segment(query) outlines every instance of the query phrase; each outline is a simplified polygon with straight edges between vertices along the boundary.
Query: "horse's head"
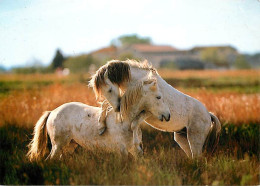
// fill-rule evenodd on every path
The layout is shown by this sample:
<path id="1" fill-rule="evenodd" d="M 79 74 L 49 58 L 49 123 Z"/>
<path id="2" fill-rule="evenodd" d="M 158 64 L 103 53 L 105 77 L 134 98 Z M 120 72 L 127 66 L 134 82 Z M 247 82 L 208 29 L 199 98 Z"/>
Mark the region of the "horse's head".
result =
<path id="1" fill-rule="evenodd" d="M 156 79 L 147 79 L 143 81 L 141 81 L 141 80 L 133 85 L 129 86 L 126 91 L 122 97 L 121 102 L 121 111 L 123 118 L 131 116 L 134 112 L 134 114 L 138 114 L 142 111 L 146 111 L 145 112 L 150 114 L 162 121 L 165 119 L 167 121 L 171 120 L 170 119 L 170 111 L 168 105 L 164 102 L 162 98 L 162 94 L 159 89 Z"/>
<path id="2" fill-rule="evenodd" d="M 118 85 L 111 82 L 108 77 L 107 70 L 104 75 L 104 85 L 100 87 L 100 94 L 107 99 L 107 100 L 111 105 L 114 108 L 115 112 L 119 112 L 120 110 L 120 92 L 119 87 Z"/>
<path id="3" fill-rule="evenodd" d="M 168 105 L 163 100 L 163 96 L 158 86 L 157 81 L 156 79 L 150 79 L 143 81 L 143 95 L 145 110 L 149 112 L 154 116 L 158 118 L 159 120 L 163 121 L 164 119 L 167 121 L 171 120 L 170 119 L 170 111 Z"/>
<path id="4" fill-rule="evenodd" d="M 99 68 L 99 69 L 92 77 L 89 83 L 89 85 L 94 88 L 93 89 L 97 99 L 101 97 L 103 97 L 108 100 L 108 101 L 116 112 L 120 112 L 120 86 L 125 82 L 129 81 L 130 77 L 130 68 L 129 64 L 120 61 L 114 60 L 113 60 L 104 65 Z"/>

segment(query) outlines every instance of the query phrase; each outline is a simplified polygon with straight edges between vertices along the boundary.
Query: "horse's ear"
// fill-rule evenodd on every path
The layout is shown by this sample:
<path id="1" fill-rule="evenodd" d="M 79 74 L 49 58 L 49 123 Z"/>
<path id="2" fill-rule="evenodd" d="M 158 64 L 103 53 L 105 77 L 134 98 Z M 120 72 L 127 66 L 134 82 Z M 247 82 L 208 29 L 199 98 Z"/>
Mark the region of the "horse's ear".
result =
<path id="1" fill-rule="evenodd" d="M 111 85 L 111 82 L 108 77 L 108 71 L 106 70 L 104 74 L 104 79 L 105 83 L 109 85 L 110 83 Z"/>
<path id="2" fill-rule="evenodd" d="M 104 74 L 104 78 L 107 79 L 108 79 L 108 71 L 106 70 Z"/>
<path id="3" fill-rule="evenodd" d="M 143 84 L 149 87 L 151 89 L 149 90 L 155 91 L 157 88 L 157 80 L 155 79 L 151 79 L 143 81 Z"/>

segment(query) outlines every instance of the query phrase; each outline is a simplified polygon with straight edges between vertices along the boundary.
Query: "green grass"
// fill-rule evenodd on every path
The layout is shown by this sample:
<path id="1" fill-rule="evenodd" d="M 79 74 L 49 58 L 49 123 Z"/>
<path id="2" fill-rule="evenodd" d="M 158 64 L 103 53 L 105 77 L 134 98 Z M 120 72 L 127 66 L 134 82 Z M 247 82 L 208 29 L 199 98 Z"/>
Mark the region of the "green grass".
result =
<path id="1" fill-rule="evenodd" d="M 0 77 L 0 98 L 5 96 L 9 94 L 13 91 L 30 90 L 36 90 L 40 91 L 43 87 L 46 87 L 56 83 L 63 84 L 72 84 L 76 82 L 78 82 L 83 83 L 87 85 L 87 81 L 83 74 L 74 74 L 66 77 L 62 77 L 56 76 L 52 74 L 48 75 L 41 75 L 37 74 L 39 75 L 14 75 L 9 77 L 7 76 Z"/>
<path id="2" fill-rule="evenodd" d="M 166 81 L 171 85 L 176 88 L 182 87 L 180 88 L 185 89 L 190 91 L 199 90 L 202 88 L 206 88 L 210 93 L 210 91 L 215 92 L 226 92 L 249 93 L 259 93 L 260 91 L 260 79 L 256 79 L 238 78 L 228 78 L 224 77 L 222 78 L 211 79 L 199 78 L 179 78 L 181 79 L 175 78 L 165 78 Z"/>
<path id="3" fill-rule="evenodd" d="M 81 148 L 77 148 L 74 154 L 60 161 L 53 161 L 33 163 L 29 162 L 25 155 L 27 152 L 27 146 L 31 138 L 32 128 L 25 128 L 7 124 L 0 128 L 1 148 L 0 154 L 1 162 L 1 167 L 0 184 L 111 184 L 115 185 L 120 184 L 143 185 L 149 184 L 156 185 L 195 184 L 259 184 L 259 150 L 259 124 L 251 124 L 236 126 L 231 124 L 227 124 L 223 127 L 218 147 L 215 153 L 211 156 L 193 160 L 187 159 L 173 139 L 173 133 L 165 133 L 149 128 L 143 130 L 144 148 L 145 153 L 144 157 L 135 161 L 130 157 L 126 160 L 121 158 L 116 154 L 99 151 L 89 152 Z"/>
<path id="4" fill-rule="evenodd" d="M 27 82 L 17 80 L 13 81 L 0 81 L 0 96 L 7 95 L 12 91 L 25 90 L 30 90 L 34 89 L 38 90 L 43 87 L 46 86 L 53 84 L 53 82 L 51 81 L 31 81 Z"/>
<path id="5" fill-rule="evenodd" d="M 180 88 L 184 89 L 188 91 L 194 91 L 201 90 L 201 88 L 205 88 L 209 91 L 216 92 L 225 92 L 250 93 L 256 93 L 260 92 L 260 79 L 240 78 L 231 78 L 223 77 L 214 79 L 198 78 L 193 77 L 191 78 L 165 78 L 165 80 L 175 88 Z M 6 79 L 0 80 L 0 97 L 7 95 L 12 91 L 27 90 L 39 90 L 44 87 L 55 83 L 68 84 L 72 84 L 76 82 L 79 82 L 83 84 L 87 85 L 87 81 L 85 77 L 81 74 L 82 75 L 72 75 L 68 77 L 58 79 L 60 78 L 54 76 L 48 79 L 41 79 L 37 76 L 36 80 L 32 78 L 27 80 L 22 79 L 23 75 L 19 80 L 19 76 L 15 79 Z M 28 78 L 30 76 L 24 76 Z"/>

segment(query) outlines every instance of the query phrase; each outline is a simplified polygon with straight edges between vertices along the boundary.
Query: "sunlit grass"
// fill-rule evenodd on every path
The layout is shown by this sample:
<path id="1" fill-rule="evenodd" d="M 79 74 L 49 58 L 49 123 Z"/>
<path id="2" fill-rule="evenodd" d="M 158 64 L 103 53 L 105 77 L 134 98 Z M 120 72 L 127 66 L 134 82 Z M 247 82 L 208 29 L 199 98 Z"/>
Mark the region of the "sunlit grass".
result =
<path id="1" fill-rule="evenodd" d="M 7 123 L 14 123 L 18 125 L 33 125 L 45 110 L 52 110 L 64 103 L 73 101 L 82 102 L 91 105 L 97 105 L 93 91 L 84 84 L 76 82 L 72 84 L 55 84 L 35 90 L 21 90 L 13 92 L 1 99 L 0 106 L 0 125 Z M 260 121 L 259 113 L 260 107 L 260 94 L 249 94 L 227 93 L 209 93 L 204 90 L 191 93 L 186 91 L 186 93 L 200 100 L 208 109 L 210 111 L 214 113 L 218 116 L 222 123 L 233 123 L 237 124 L 244 123 L 259 123 Z"/>
<path id="2" fill-rule="evenodd" d="M 193 184 L 206 185 L 259 185 L 259 153 L 260 95 L 257 91 L 259 86 L 259 71 L 254 70 L 244 71 L 165 71 L 158 71 L 174 86 L 175 82 L 179 83 L 177 88 L 187 94 L 200 100 L 208 109 L 219 117 L 223 126 L 218 147 L 215 153 L 211 156 L 206 154 L 203 158 L 192 160 L 188 159 L 183 152 L 173 140 L 173 133 L 164 133 L 151 128 L 147 125 L 143 125 L 144 157 L 134 161 L 132 157 L 123 159 L 116 154 L 101 151 L 97 149 L 93 152 L 78 148 L 74 154 L 60 161 L 56 161 L 32 163 L 25 156 L 28 150 L 27 146 L 32 137 L 33 126 L 44 111 L 53 109 L 66 102 L 77 101 L 91 105 L 98 106 L 92 89 L 87 87 L 87 80 L 90 75 L 73 75 L 66 77 L 60 77 L 52 74 L 44 75 L 6 75 L 0 76 L 0 148 L 0 167 L 1 173 L 0 184 L 108 184 L 117 185 L 121 184 L 128 185 L 189 185 Z M 247 82 L 251 87 L 246 91 L 241 85 Z M 230 82 L 234 82 L 234 87 L 230 88 Z M 225 88 L 219 87 L 222 83 Z"/>

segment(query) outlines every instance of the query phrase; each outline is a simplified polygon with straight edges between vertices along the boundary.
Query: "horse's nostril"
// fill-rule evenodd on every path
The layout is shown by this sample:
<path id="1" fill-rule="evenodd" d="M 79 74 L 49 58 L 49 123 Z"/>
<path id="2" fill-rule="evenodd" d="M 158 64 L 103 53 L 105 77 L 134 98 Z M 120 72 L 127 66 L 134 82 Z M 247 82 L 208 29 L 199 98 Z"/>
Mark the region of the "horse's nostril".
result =
<path id="1" fill-rule="evenodd" d="M 170 113 L 168 116 L 168 120 L 167 121 L 171 120 L 170 119 Z"/>
<path id="2" fill-rule="evenodd" d="M 161 121 L 163 121 L 164 115 L 160 115 L 162 116 L 158 119 Z"/>
<path id="3" fill-rule="evenodd" d="M 120 112 L 120 106 L 119 104 L 116 108 L 116 112 Z"/>

